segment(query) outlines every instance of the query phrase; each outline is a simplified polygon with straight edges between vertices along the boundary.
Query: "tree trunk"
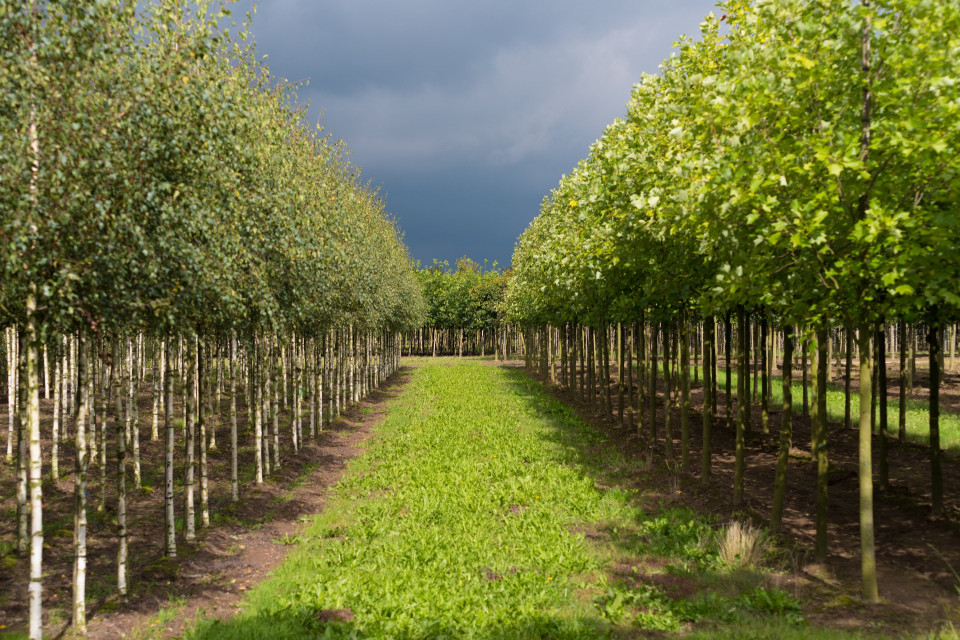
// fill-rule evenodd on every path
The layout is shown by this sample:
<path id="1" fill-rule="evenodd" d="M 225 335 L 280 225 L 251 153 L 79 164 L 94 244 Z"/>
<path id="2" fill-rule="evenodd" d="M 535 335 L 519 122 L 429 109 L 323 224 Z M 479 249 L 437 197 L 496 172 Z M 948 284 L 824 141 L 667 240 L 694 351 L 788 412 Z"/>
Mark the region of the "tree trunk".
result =
<path id="1" fill-rule="evenodd" d="M 906 433 L 907 395 L 908 380 L 907 361 L 908 340 L 905 320 L 899 320 L 899 330 L 900 340 L 899 349 L 900 361 L 899 394 L 898 421 L 898 438 L 901 443 L 905 443 Z"/>
<path id="2" fill-rule="evenodd" d="M 81 331 L 78 348 L 78 392 L 82 394 L 77 420 L 77 427 L 75 431 L 75 443 L 76 447 L 74 493 L 74 534 L 73 538 L 74 554 L 72 586 L 72 622 L 74 630 L 82 636 L 86 633 L 85 587 L 86 583 L 87 529 L 87 493 L 86 488 L 88 461 L 86 454 L 87 447 L 85 430 L 83 424 L 87 417 L 85 413 L 89 393 L 92 389 L 87 341 L 86 334 Z M 55 385 L 54 394 L 59 395 Z"/>
<path id="3" fill-rule="evenodd" d="M 744 492 L 745 457 L 745 434 L 747 429 L 749 402 L 747 395 L 747 383 L 749 372 L 747 355 L 748 341 L 748 334 L 745 330 L 747 315 L 743 305 L 738 305 L 737 310 L 738 334 L 738 386 L 737 391 L 738 415 L 736 423 L 735 442 L 735 467 L 733 504 L 736 508 L 743 504 Z"/>
<path id="4" fill-rule="evenodd" d="M 680 412 L 681 444 L 681 470 L 686 473 L 689 469 L 689 449 L 690 445 L 689 428 L 690 393 L 690 363 L 688 322 L 686 312 L 681 313 L 679 337 L 680 351 L 681 399 Z"/>
<path id="5" fill-rule="evenodd" d="M 42 468 L 40 436 L 39 381 L 39 368 L 38 349 L 40 340 L 36 314 L 36 285 L 31 282 L 25 303 L 26 321 L 25 328 L 25 381 L 26 401 L 24 406 L 26 429 L 29 439 L 29 485 L 31 516 L 30 537 L 30 570 L 28 591 L 29 599 L 29 622 L 30 638 L 42 638 L 42 564 L 43 542 L 42 495 Z M 83 428 L 78 428 L 76 432 L 82 432 Z M 83 456 L 83 451 L 77 454 Z"/>
<path id="6" fill-rule="evenodd" d="M 165 398 L 164 407 L 165 448 L 164 481 L 164 535 L 165 553 L 168 558 L 176 558 L 175 516 L 174 499 L 174 462 L 175 440 L 175 426 L 173 418 L 173 383 L 175 360 L 173 352 L 173 340 L 166 337 L 163 344 L 165 356 L 166 372 L 163 382 L 164 387 L 163 392 Z"/>
<path id="7" fill-rule="evenodd" d="M 118 594 L 123 598 L 127 595 L 128 559 L 128 534 L 126 520 L 126 422 L 123 417 L 122 396 L 122 386 L 123 352 L 119 340 L 113 350 L 112 365 L 114 372 L 112 376 L 113 393 L 115 398 L 116 414 L 115 419 L 117 462 L 117 514 L 118 549 L 117 556 L 117 586 Z"/>
<path id="8" fill-rule="evenodd" d="M 732 338 L 732 325 L 729 310 L 724 317 L 724 337 L 725 359 L 725 395 L 726 421 L 728 428 L 733 426 L 735 423 L 733 415 L 732 402 L 733 398 L 732 393 L 732 353 L 733 349 Z"/>
<path id="9" fill-rule="evenodd" d="M 197 370 L 197 416 L 199 455 L 201 522 L 201 528 L 209 527 L 209 502 L 207 456 L 207 415 L 205 415 L 206 401 L 209 394 L 209 386 L 206 378 L 208 350 L 203 340 L 198 340 Z"/>
<path id="10" fill-rule="evenodd" d="M 845 428 L 852 429 L 851 400 L 851 376 L 853 352 L 854 341 L 853 336 L 854 331 L 852 327 L 846 327 L 844 330 L 845 334 L 846 350 L 846 364 L 844 376 L 844 403 L 845 407 L 844 424 Z"/>
<path id="11" fill-rule="evenodd" d="M 865 601 L 873 603 L 878 601 L 878 590 L 875 557 L 874 532 L 872 459 L 872 433 L 870 421 L 870 408 L 872 404 L 871 385 L 863 383 L 872 378 L 870 358 L 870 326 L 865 322 L 859 329 L 860 386 L 859 457 L 858 474 L 859 482 L 860 537 L 861 547 L 862 592 Z"/>
<path id="12" fill-rule="evenodd" d="M 772 532 L 778 532 L 781 527 L 790 449 L 792 445 L 792 374 L 794 345 L 793 338 L 793 325 L 786 325 L 784 329 L 783 364 L 782 370 L 783 402 L 781 410 L 780 438 L 777 465 L 776 470 L 770 528 Z"/>
<path id="13" fill-rule="evenodd" d="M 942 327 L 939 323 L 931 322 L 928 331 L 927 339 L 929 351 L 930 390 L 929 401 L 929 443 L 931 466 L 932 511 L 935 516 L 943 515 L 943 485 L 939 422 L 940 408 L 939 403 L 941 356 L 941 345 Z"/>
<path id="14" fill-rule="evenodd" d="M 704 323 L 704 346 L 703 391 L 704 389 L 702 416 L 702 471 L 701 483 L 705 485 L 709 484 L 711 478 L 712 464 L 712 433 L 714 394 L 713 376 L 714 370 L 712 361 L 715 357 L 715 324 L 713 316 L 708 316 Z"/>
<path id="15" fill-rule="evenodd" d="M 818 329 L 816 335 L 817 356 L 816 361 L 816 420 L 812 427 L 812 431 L 816 431 L 816 448 L 813 452 L 817 464 L 816 511 L 816 530 L 815 557 L 820 562 L 825 562 L 827 555 L 828 493 L 828 454 L 826 398 L 826 378 L 828 365 L 827 342 L 827 329 Z"/>
<path id="16" fill-rule="evenodd" d="M 55 357 L 54 370 L 53 401 L 52 431 L 51 440 L 51 477 L 55 482 L 59 477 L 59 444 L 60 438 L 59 429 L 59 425 L 61 393 L 60 389 L 62 373 L 60 359 Z"/>
<path id="17" fill-rule="evenodd" d="M 877 326 L 875 339 L 876 353 L 875 360 L 878 398 L 879 426 L 879 491 L 886 491 L 889 487 L 888 438 L 887 393 L 886 352 L 886 336 L 885 325 L 882 320 Z"/>
<path id="18" fill-rule="evenodd" d="M 673 386 L 672 382 L 673 372 L 671 368 L 673 345 L 673 333 L 670 324 L 664 320 L 661 324 L 661 334 L 664 347 L 663 364 L 663 376 L 665 384 L 664 399 L 665 441 L 664 445 L 665 457 L 671 467 L 675 460 L 673 436 L 672 403 Z"/>
<path id="19" fill-rule="evenodd" d="M 761 374 L 761 430 L 764 435 L 769 434 L 769 398 L 770 380 L 768 374 L 768 350 L 767 346 L 769 337 L 768 335 L 769 331 L 767 315 L 765 310 L 761 312 L 760 341 L 759 341 L 761 352 L 760 357 L 762 373 Z"/>
<path id="20" fill-rule="evenodd" d="M 185 444 L 184 492 L 185 502 L 184 516 L 185 522 L 185 538 L 187 542 L 194 542 L 196 538 L 195 493 L 196 426 L 197 354 L 196 336 L 188 336 L 187 341 L 187 350 L 186 354 L 187 364 L 185 407 L 186 407 L 185 424 L 186 433 Z"/>

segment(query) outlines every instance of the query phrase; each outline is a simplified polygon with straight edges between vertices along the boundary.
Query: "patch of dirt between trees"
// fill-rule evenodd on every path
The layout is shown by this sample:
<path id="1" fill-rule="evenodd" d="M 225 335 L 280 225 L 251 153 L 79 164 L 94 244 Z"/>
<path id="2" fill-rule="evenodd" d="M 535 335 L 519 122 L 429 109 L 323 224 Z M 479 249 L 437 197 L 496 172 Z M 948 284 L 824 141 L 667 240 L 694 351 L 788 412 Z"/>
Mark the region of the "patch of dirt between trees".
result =
<path id="1" fill-rule="evenodd" d="M 153 638 L 179 637 L 198 617 L 227 618 L 235 614 L 246 591 L 262 580 L 284 560 L 306 518 L 323 510 L 329 490 L 339 481 L 348 462 L 362 451 L 364 444 L 384 417 L 387 404 L 402 391 L 411 370 L 405 366 L 365 399 L 327 427 L 313 441 L 305 434 L 306 444 L 294 455 L 289 442 L 283 442 L 282 465 L 259 487 L 241 483 L 240 501 L 230 504 L 228 431 L 221 425 L 218 436 L 227 451 L 211 458 L 210 489 L 211 527 L 198 530 L 198 543 L 188 544 L 178 532 L 177 559 L 163 557 L 162 530 L 162 491 L 128 491 L 130 525 L 130 595 L 122 601 L 115 596 L 117 540 L 109 524 L 112 487 L 108 489 L 107 514 L 95 514 L 98 469 L 91 467 L 90 499 L 91 525 L 88 562 L 88 638 L 93 640 L 145 636 Z M 72 521 L 59 530 L 68 535 L 46 534 L 44 554 L 45 637 L 73 638 L 69 617 L 73 552 Z M 8 631 L 26 625 L 27 560 L 18 560 L 15 566 L 0 567 L 0 591 L 7 595 L 0 602 L 0 619 L 6 622 Z M 73 459 L 71 447 L 62 445 L 61 480 L 45 492 L 45 522 L 70 521 Z M 142 468 L 162 466 L 162 446 L 151 442 L 141 428 Z M 252 449 L 245 450 L 241 441 L 240 469 L 252 465 Z M 149 395 L 141 395 L 141 418 L 146 422 Z M 0 534 L 11 533 L 16 518 L 7 518 Z M 241 440 L 245 437 L 246 411 L 240 411 Z M 165 608 L 169 613 L 161 626 L 157 614 Z M 177 496 L 177 516 L 182 516 L 182 495 Z M 3 487 L 12 479 L 3 477 L 0 483 Z"/>
<path id="2" fill-rule="evenodd" d="M 945 517 L 930 517 L 930 464 L 928 448 L 889 439 L 890 489 L 882 493 L 875 482 L 875 531 L 881 604 L 872 606 L 861 603 L 860 594 L 859 507 L 857 430 L 830 423 L 828 436 L 830 461 L 828 559 L 825 565 L 814 564 L 816 468 L 810 457 L 810 418 L 795 414 L 782 533 L 778 534 L 777 582 L 802 600 L 805 619 L 816 625 L 896 634 L 926 632 L 960 620 L 960 579 L 954 571 L 960 571 L 960 462 L 955 455 L 944 454 Z M 770 434 L 762 434 L 759 402 L 752 404 L 747 447 L 744 506 L 736 510 L 732 507 L 735 431 L 726 425 L 723 387 L 718 392 L 718 413 L 712 432 L 712 479 L 707 486 L 701 484 L 702 389 L 691 389 L 690 434 L 690 469 L 686 474 L 670 470 L 663 457 L 664 419 L 662 399 L 658 404 L 658 440 L 654 462 L 640 478 L 617 482 L 640 489 L 645 509 L 656 503 L 665 508 L 683 505 L 723 523 L 738 519 L 766 526 L 769 520 L 779 435 L 780 412 L 770 411 Z M 647 460 L 648 440 L 580 400 L 577 393 L 546 383 L 547 390 L 607 436 L 611 445 L 633 460 Z M 674 446 L 679 463 L 680 452 L 679 408 L 672 411 Z M 612 382 L 613 415 L 617 414 L 617 386 Z M 874 463 L 878 461 L 878 443 L 874 437 Z M 799 398 L 794 398 L 795 412 L 800 415 Z M 855 377 L 852 392 L 857 393 Z"/>

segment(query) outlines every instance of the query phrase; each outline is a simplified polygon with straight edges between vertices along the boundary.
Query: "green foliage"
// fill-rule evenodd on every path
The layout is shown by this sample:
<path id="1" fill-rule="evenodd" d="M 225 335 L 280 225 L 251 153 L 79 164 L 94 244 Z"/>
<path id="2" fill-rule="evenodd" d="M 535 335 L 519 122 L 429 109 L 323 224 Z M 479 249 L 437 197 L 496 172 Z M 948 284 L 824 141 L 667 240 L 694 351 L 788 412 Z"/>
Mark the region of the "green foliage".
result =
<path id="1" fill-rule="evenodd" d="M 462 329 L 470 331 L 491 330 L 497 325 L 505 289 L 509 274 L 498 270 L 495 262 L 491 265 L 481 265 L 463 256 L 452 269 L 448 262 L 435 260 L 431 266 L 419 269 L 417 275 L 427 305 L 426 325 L 439 329 Z"/>
<path id="2" fill-rule="evenodd" d="M 756 2 L 729 0 L 701 23 L 700 40 L 680 39 L 679 53 L 661 65 L 659 76 L 644 76 L 634 88 L 626 116 L 609 125 L 584 158 L 543 201 L 540 214 L 517 241 L 506 305 L 512 320 L 537 323 L 634 321 L 645 308 L 656 318 L 693 305 L 709 315 L 738 306 L 764 307 L 786 321 L 817 324 L 842 322 L 848 326 L 925 311 L 937 318 L 957 317 L 960 305 L 957 295 L 960 181 L 960 85 L 952 62 L 960 52 L 960 7 L 956 3 L 891 0 L 863 3 Z"/>
<path id="3" fill-rule="evenodd" d="M 332 326 L 350 324 L 373 332 L 420 326 L 424 309 L 413 267 L 395 222 L 386 215 L 382 199 L 362 181 L 359 169 L 348 162 L 346 147 L 304 121 L 295 86 L 273 77 L 251 47 L 245 24 L 234 35 L 222 27 L 228 11 L 209 1 L 156 0 L 148 3 L 3 2 L 0 6 L 3 65 L 0 74 L 0 272 L 0 314 L 6 321 L 25 322 L 25 293 L 35 288 L 43 332 L 89 329 L 95 332 L 209 333 L 232 330 L 248 336 L 257 329 L 313 337 Z"/>

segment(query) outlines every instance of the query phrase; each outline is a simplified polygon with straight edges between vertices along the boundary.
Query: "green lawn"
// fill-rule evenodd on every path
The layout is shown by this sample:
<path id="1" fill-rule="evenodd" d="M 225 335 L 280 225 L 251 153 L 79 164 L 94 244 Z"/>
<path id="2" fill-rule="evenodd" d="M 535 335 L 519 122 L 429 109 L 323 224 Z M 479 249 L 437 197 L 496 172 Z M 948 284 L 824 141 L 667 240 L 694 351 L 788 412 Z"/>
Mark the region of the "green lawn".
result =
<path id="1" fill-rule="evenodd" d="M 767 569 L 730 569 L 718 557 L 714 522 L 663 501 L 660 507 L 642 509 L 640 504 L 658 504 L 649 494 L 617 486 L 617 480 L 643 478 L 643 467 L 623 454 L 520 371 L 445 359 L 415 369 L 408 387 L 394 403 L 365 453 L 353 461 L 324 509 L 295 541 L 295 548 L 273 576 L 252 590 L 236 618 L 221 623 L 200 619 L 188 638 L 557 638 L 643 637 L 649 631 L 731 638 L 850 638 L 851 634 L 810 628 L 803 620 L 799 602 L 788 592 L 764 588 Z M 689 586 L 682 597 L 661 586 L 675 582 Z"/>
<path id="2" fill-rule="evenodd" d="M 929 404 L 924 398 L 907 398 L 906 432 L 907 440 L 926 445 L 929 441 Z M 940 420 L 940 430 L 941 448 L 960 453 L 960 414 L 944 411 L 941 407 Z M 844 397 L 842 382 L 828 384 L 827 403 L 827 411 L 830 421 L 844 423 Z M 888 397 L 887 413 L 888 419 L 888 432 L 896 437 L 899 421 L 899 400 Z M 783 385 L 781 376 L 775 374 L 772 378 L 771 395 L 771 410 L 779 411 L 782 403 Z M 802 415 L 802 383 L 795 378 L 792 387 L 794 415 Z M 859 416 L 859 394 L 854 386 L 851 396 L 851 414 L 854 427 L 858 424 Z M 722 367 L 717 370 L 718 388 L 721 394 L 718 400 L 718 408 L 724 406 L 725 372 Z M 731 376 L 731 388 L 735 397 L 737 385 L 737 375 L 734 371 Z M 779 423 L 772 423 L 771 428 L 775 430 Z M 810 401 L 812 407 L 813 398 L 811 394 Z M 758 379 L 758 399 L 759 397 L 759 377 Z M 812 395 L 812 385 L 808 388 Z M 879 425 L 879 413 L 877 419 Z"/>

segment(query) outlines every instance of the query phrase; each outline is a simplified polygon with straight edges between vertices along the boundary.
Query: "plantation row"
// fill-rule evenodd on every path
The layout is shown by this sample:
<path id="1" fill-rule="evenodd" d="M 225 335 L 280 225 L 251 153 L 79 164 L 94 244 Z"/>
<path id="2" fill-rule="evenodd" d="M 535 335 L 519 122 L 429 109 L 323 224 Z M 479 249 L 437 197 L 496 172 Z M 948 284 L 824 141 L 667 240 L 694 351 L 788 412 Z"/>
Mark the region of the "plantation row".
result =
<path id="1" fill-rule="evenodd" d="M 717 358 L 717 325 L 723 325 L 725 362 L 737 362 L 736 474 L 733 503 L 743 501 L 744 438 L 749 422 L 746 395 L 752 334 L 764 345 L 775 330 L 783 335 L 785 409 L 781 426 L 780 450 L 784 473 L 792 434 L 788 384 L 798 340 L 813 341 L 816 387 L 826 389 L 830 330 L 843 329 L 845 347 L 855 340 L 860 380 L 872 380 L 875 349 L 884 357 L 886 324 L 923 324 L 930 363 L 929 434 L 935 515 L 942 511 L 938 400 L 945 325 L 960 319 L 960 218 L 957 207 L 960 185 L 960 87 L 953 62 L 960 53 L 960 6 L 951 2 L 875 1 L 845 4 L 732 0 L 721 5 L 724 15 L 704 19 L 700 41 L 680 40 L 678 53 L 634 87 L 626 116 L 609 125 L 589 153 L 544 201 L 540 213 L 518 241 L 505 303 L 508 321 L 531 327 L 530 342 L 547 359 L 549 337 L 559 331 L 560 355 L 586 340 L 585 357 L 607 357 L 605 348 L 593 356 L 592 341 L 615 325 L 650 327 L 632 332 L 639 358 L 645 363 L 649 417 L 643 436 L 670 458 L 671 439 L 658 440 L 655 417 L 658 355 L 679 348 L 680 379 L 688 379 L 688 335 L 702 324 L 705 359 Z M 859 473 L 863 597 L 870 602 L 878 601 L 873 535 L 872 384 L 859 384 Z M 817 463 L 817 558 L 825 561 L 828 454 L 825 393 L 816 396 L 813 452 Z M 703 411 L 707 452 L 714 398 L 708 398 Z M 709 396 L 716 383 L 713 362 L 705 362 L 704 381 Z M 709 458 L 705 454 L 703 480 L 709 481 Z M 663 373 L 673 376 L 669 357 Z"/>
<path id="2" fill-rule="evenodd" d="M 275 465 L 282 438 L 274 402 L 283 361 L 294 420 L 284 427 L 294 451 L 304 440 L 302 418 L 308 404 L 310 434 L 318 430 L 325 393 L 335 414 L 397 366 L 397 332 L 421 326 L 425 307 L 406 247 L 382 203 L 347 160 L 345 146 L 305 123 L 294 86 L 276 80 L 256 57 L 245 25 L 233 31 L 222 26 L 230 19 L 213 3 L 157 0 L 153 3 L 0 2 L 0 325 L 9 327 L 7 454 L 17 469 L 17 548 L 30 556 L 29 625 L 31 639 L 41 637 L 43 563 L 42 467 L 53 462 L 69 433 L 76 454 L 73 626 L 85 630 L 86 491 L 90 464 L 99 467 L 101 496 L 107 465 L 116 463 L 119 592 L 124 593 L 125 482 L 130 467 L 137 485 L 139 422 L 136 415 L 138 385 L 149 384 L 156 408 L 150 436 L 163 430 L 167 447 L 166 491 L 171 491 L 175 447 L 183 447 L 187 541 L 194 535 L 194 479 L 200 474 L 201 524 L 206 522 L 204 454 L 214 444 L 215 419 L 200 409 L 227 381 L 244 387 L 257 436 L 256 478 Z M 41 450 L 40 377 L 56 394 L 49 451 Z M 184 395 L 183 427 L 178 445 L 171 393 Z M 172 495 L 166 495 L 167 536 L 174 520 Z M 168 553 L 175 553 L 175 540 L 167 538 Z"/>

